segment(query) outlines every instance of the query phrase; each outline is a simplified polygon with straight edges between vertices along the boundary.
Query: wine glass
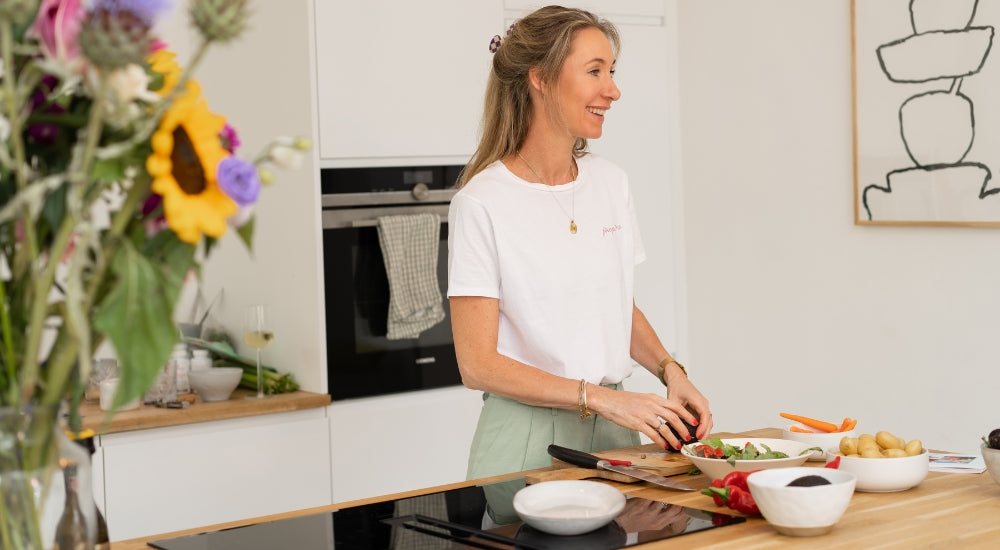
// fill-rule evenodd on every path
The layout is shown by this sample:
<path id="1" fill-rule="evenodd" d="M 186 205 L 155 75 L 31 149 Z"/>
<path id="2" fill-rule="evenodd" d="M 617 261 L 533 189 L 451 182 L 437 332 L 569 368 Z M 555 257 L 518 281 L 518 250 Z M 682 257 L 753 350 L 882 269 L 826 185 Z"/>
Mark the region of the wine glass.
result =
<path id="1" fill-rule="evenodd" d="M 247 307 L 245 315 L 243 336 L 244 343 L 256 349 L 257 395 L 248 395 L 247 398 L 264 398 L 269 396 L 264 394 L 263 387 L 263 377 L 261 361 L 261 350 L 273 340 L 274 334 L 269 325 L 266 305 L 256 304 Z"/>

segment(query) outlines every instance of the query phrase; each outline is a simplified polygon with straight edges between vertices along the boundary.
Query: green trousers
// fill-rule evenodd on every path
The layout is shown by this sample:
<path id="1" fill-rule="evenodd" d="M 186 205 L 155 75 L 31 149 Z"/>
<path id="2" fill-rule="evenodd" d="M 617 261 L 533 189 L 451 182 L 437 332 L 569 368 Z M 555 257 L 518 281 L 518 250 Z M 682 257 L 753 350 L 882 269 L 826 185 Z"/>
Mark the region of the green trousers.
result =
<path id="1" fill-rule="evenodd" d="M 594 452 L 638 445 L 640 441 L 638 433 L 615 424 L 598 415 L 593 415 L 581 421 L 579 411 L 575 410 L 531 406 L 509 399 L 486 393 L 483 406 L 471 448 L 467 478 L 473 479 L 550 466 L 553 458 L 547 453 L 548 445 L 553 444 L 588 452 Z M 485 487 L 489 515 L 495 523 L 502 525 L 519 520 L 511 504 L 515 492 L 526 485 L 522 479 L 492 484 Z M 621 391 L 621 383 L 604 386 Z"/>

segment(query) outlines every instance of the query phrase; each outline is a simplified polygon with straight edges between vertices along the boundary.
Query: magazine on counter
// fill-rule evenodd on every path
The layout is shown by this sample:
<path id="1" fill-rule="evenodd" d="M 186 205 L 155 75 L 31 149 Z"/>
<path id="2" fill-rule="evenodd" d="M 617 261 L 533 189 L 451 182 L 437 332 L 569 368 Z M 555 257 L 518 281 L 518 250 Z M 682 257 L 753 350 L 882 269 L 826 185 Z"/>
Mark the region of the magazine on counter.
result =
<path id="1" fill-rule="evenodd" d="M 986 470 L 986 466 L 982 456 L 976 455 L 957 454 L 947 453 L 929 453 L 930 471 L 960 473 L 981 473 Z"/>

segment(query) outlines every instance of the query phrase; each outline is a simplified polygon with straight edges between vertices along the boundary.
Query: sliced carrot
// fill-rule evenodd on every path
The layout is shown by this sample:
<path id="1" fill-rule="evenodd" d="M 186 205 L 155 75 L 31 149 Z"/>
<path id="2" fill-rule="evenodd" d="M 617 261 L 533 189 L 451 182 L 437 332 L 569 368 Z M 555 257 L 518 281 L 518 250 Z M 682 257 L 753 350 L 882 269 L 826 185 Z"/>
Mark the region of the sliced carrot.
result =
<path id="1" fill-rule="evenodd" d="M 784 418 L 798 422 L 808 427 L 824 432 L 836 432 L 838 429 L 838 425 L 832 423 L 814 419 L 807 417 L 781 412 L 780 415 Z"/>
<path id="2" fill-rule="evenodd" d="M 816 433 L 815 431 L 807 428 L 803 428 L 795 425 L 789 427 L 789 431 L 793 432 L 802 433 Z"/>
<path id="3" fill-rule="evenodd" d="M 839 432 L 844 432 L 849 430 L 848 426 L 851 420 L 850 418 L 846 417 L 845 417 L 840 425 L 836 431 Z"/>
<path id="4" fill-rule="evenodd" d="M 857 419 L 850 419 L 850 421 L 847 425 L 845 429 L 841 430 L 842 431 L 848 431 L 852 430 L 856 427 L 857 423 Z"/>

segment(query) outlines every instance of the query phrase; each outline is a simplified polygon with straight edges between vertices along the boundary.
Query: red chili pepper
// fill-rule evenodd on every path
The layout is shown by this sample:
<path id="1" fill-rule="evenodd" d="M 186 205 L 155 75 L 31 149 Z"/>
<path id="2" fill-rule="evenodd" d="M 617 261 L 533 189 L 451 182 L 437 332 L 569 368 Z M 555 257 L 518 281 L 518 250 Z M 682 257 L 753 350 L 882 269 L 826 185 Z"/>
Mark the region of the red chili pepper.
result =
<path id="1" fill-rule="evenodd" d="M 728 507 L 742 513 L 750 515 L 762 515 L 755 502 L 751 493 L 736 486 L 728 486 L 729 496 L 727 503 Z"/>
<path id="2" fill-rule="evenodd" d="M 824 466 L 827 468 L 836 469 L 840 468 L 839 467 L 842 456 L 838 455 Z"/>

